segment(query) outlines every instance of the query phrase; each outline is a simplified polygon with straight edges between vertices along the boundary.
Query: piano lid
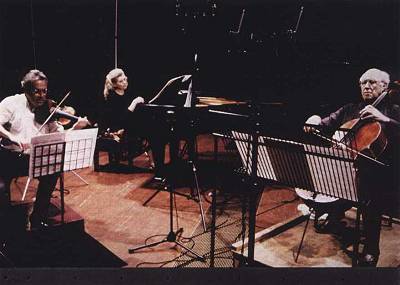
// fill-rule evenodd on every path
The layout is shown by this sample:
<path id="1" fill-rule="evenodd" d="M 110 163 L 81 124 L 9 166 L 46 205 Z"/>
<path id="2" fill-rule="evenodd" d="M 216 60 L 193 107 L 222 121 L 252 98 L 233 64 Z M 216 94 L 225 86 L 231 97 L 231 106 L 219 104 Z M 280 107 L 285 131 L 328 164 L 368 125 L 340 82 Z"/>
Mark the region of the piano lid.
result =
<path id="1" fill-rule="evenodd" d="M 183 107 L 187 99 L 188 92 L 179 92 L 182 90 L 188 90 L 190 82 L 191 75 L 180 75 L 182 76 L 175 77 L 169 80 L 162 88 L 155 97 L 148 101 L 150 104 L 167 105 L 171 105 L 179 107 Z"/>

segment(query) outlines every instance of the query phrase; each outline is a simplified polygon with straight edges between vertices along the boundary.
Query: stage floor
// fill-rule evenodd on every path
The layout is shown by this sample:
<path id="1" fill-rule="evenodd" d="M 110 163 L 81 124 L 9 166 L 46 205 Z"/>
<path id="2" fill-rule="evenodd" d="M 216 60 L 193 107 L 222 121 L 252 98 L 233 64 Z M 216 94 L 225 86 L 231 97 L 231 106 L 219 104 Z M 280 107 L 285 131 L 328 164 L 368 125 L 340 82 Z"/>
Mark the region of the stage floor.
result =
<path id="1" fill-rule="evenodd" d="M 302 236 L 306 225 L 306 218 L 300 214 L 293 217 L 282 223 L 258 232 L 257 241 L 255 247 L 255 260 L 259 265 L 271 267 L 352 267 L 352 260 L 351 260 L 353 248 L 352 243 L 354 235 L 355 215 L 355 208 L 346 212 L 346 216 L 343 220 L 345 226 L 339 234 L 325 234 L 317 233 L 313 225 L 315 221 L 311 220 L 308 225 L 303 244 L 296 262 L 296 258 Z M 400 263 L 400 253 L 394 249 L 400 247 L 400 241 L 398 237 L 400 233 L 400 226 L 399 222 L 393 223 L 389 226 L 386 218 L 382 225 L 380 246 L 381 254 L 377 267 L 397 267 Z M 238 261 L 245 259 L 248 255 L 246 246 L 243 254 L 237 249 L 235 252 L 235 256 Z M 361 241 L 359 251 L 362 252 L 363 245 Z M 240 242 L 233 245 L 235 247 L 240 246 Z"/>
<path id="2" fill-rule="evenodd" d="M 152 182 L 153 174 L 149 171 L 142 170 L 149 167 L 149 162 L 144 154 L 134 160 L 135 166 L 142 169 L 129 170 L 122 168 L 119 174 L 105 171 L 94 172 L 92 168 L 77 170 L 75 174 L 71 172 L 65 174 L 65 204 L 84 220 L 84 232 L 76 235 L 69 231 L 53 234 L 46 238 L 45 233 L 35 234 L 21 240 L 14 239 L 13 246 L 20 242 L 26 245 L 33 237 L 36 251 L 30 253 L 46 260 L 32 264 L 22 262 L 16 266 L 77 267 L 172 267 L 176 266 L 197 267 L 209 267 L 209 231 L 203 232 L 202 227 L 199 203 L 180 195 L 175 195 L 174 206 L 174 230 L 181 229 L 179 236 L 181 242 L 206 257 L 206 262 L 197 261 L 190 255 L 184 254 L 170 242 L 129 254 L 128 249 L 165 238 L 169 231 L 169 194 L 164 191 L 159 192 L 145 207 L 143 203 L 157 191 Z M 231 244 L 241 239 L 244 229 L 241 220 L 241 205 L 242 193 L 236 189 L 218 189 L 218 214 L 217 223 L 218 253 L 223 254 L 213 266 L 220 267 L 234 267 L 233 254 L 230 249 Z M 260 200 L 257 217 L 257 232 L 278 223 L 284 221 L 298 213 L 297 206 L 300 202 L 293 190 L 276 187 L 265 188 Z M 220 186 L 220 178 L 231 181 L 231 177 L 216 177 L 220 174 L 213 163 L 213 139 L 209 136 L 201 136 L 198 140 L 199 162 L 197 166 L 200 186 L 203 192 L 202 201 L 208 230 L 210 223 L 210 191 L 215 187 Z M 12 185 L 12 200 L 16 206 L 26 205 L 28 213 L 35 195 L 36 181 L 31 182 L 25 201 L 20 202 L 26 178 L 20 178 Z M 190 184 L 194 182 L 190 171 L 183 167 L 177 175 L 182 178 L 175 191 L 191 196 Z M 307 253 L 307 246 L 313 239 L 311 235 L 306 237 L 304 253 Z M 108 163 L 106 153 L 101 153 L 100 164 Z M 395 241 L 389 241 L 387 246 L 393 246 L 393 251 L 399 247 Z M 39 252 L 52 248 L 53 252 L 45 254 Z M 55 191 L 55 198 L 59 199 L 59 192 Z M 278 246 L 272 250 L 281 251 Z M 29 246 L 25 246 L 28 252 Z M 54 242 L 53 246 L 48 245 Z"/>

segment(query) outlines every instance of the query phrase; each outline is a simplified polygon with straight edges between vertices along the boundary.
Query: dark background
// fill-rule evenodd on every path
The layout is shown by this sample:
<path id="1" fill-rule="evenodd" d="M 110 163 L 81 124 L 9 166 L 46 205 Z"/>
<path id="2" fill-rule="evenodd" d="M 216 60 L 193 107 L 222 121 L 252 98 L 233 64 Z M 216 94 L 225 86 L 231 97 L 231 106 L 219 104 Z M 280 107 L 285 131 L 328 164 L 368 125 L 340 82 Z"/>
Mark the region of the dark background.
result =
<path id="1" fill-rule="evenodd" d="M 266 102 L 280 102 L 309 114 L 326 110 L 333 111 L 338 105 L 359 99 L 358 79 L 367 68 L 375 67 L 388 71 L 394 80 L 399 78 L 400 55 L 399 36 L 400 3 L 395 0 L 357 1 L 341 0 L 336 1 L 298 0 L 249 1 L 227 0 L 212 1 L 202 0 L 180 1 L 180 10 L 176 8 L 176 0 L 157 1 L 119 0 L 118 11 L 118 66 L 124 69 L 128 76 L 130 84 L 129 91 L 149 99 L 153 97 L 169 78 L 181 74 L 190 73 L 194 66 L 194 54 L 198 53 L 199 78 L 195 85 L 203 96 L 217 96 L 243 100 L 256 99 Z M 35 67 L 33 52 L 33 37 L 35 41 L 37 68 L 45 72 L 49 78 L 50 95 L 58 100 L 69 90 L 73 91 L 68 101 L 81 114 L 94 116 L 96 103 L 101 99 L 105 76 L 114 66 L 114 36 L 115 0 L 1 0 L 0 8 L 0 98 L 20 92 L 20 80 L 27 71 Z M 287 30 L 294 30 L 301 5 L 304 11 L 297 34 L 291 38 Z M 229 32 L 238 28 L 242 8 L 246 10 L 240 35 Z M 34 38 L 32 34 L 31 12 L 33 16 Z M 215 2 L 218 7 L 213 10 L 210 5 Z"/>

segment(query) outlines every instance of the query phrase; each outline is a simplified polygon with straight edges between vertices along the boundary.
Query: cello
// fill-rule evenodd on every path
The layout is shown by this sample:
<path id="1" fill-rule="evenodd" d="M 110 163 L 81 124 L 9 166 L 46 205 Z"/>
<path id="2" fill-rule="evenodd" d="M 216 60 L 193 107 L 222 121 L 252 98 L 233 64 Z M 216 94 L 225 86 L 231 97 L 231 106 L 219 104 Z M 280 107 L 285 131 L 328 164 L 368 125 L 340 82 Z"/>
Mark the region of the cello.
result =
<path id="1" fill-rule="evenodd" d="M 366 156 L 361 153 L 367 153 L 367 156 L 375 160 L 383 153 L 387 145 L 388 141 L 384 133 L 380 122 L 376 121 L 365 120 L 360 117 L 348 121 L 341 125 L 339 129 L 333 134 L 333 141 L 337 141 L 340 145 L 344 145 L 346 147 L 355 155 L 360 155 L 364 157 Z M 375 108 L 380 104 L 389 93 L 389 91 L 385 91 L 370 105 Z"/>
<path id="2" fill-rule="evenodd" d="M 345 135 L 335 132 L 333 138 L 341 143 L 343 143 L 351 149 L 357 154 L 363 152 L 367 152 L 370 158 L 377 159 L 385 150 L 388 144 L 388 141 L 382 129 L 381 123 L 377 121 L 365 120 L 360 117 L 346 122 L 338 129 L 347 130 L 349 132 Z M 400 88 L 400 81 L 392 81 L 389 85 L 386 91 L 379 95 L 371 105 L 372 107 L 376 108 L 383 100 L 389 96 L 393 97 L 394 95 L 398 95 Z"/>

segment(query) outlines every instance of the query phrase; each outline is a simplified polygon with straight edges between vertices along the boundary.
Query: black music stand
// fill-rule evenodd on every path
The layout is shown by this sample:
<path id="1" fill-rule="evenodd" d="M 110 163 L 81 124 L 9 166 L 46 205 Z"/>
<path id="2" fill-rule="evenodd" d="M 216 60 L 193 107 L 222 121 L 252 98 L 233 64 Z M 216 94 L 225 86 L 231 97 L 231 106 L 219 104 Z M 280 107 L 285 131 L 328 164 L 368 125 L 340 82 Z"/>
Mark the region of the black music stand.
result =
<path id="1" fill-rule="evenodd" d="M 256 143 L 247 133 L 233 132 L 231 137 L 235 140 L 246 174 L 252 175 L 253 167 L 252 162 L 253 150 L 257 149 L 258 162 L 256 170 L 258 177 L 273 181 L 277 181 L 285 185 L 292 187 L 296 187 L 320 194 L 328 196 L 347 200 L 357 207 L 356 224 L 356 234 L 353 245 L 352 265 L 356 266 L 358 262 L 359 232 L 360 222 L 360 210 L 363 206 L 363 202 L 359 200 L 356 180 L 357 164 L 353 149 L 345 148 L 341 141 L 331 140 L 332 146 L 325 146 L 295 142 L 277 138 L 259 136 Z M 297 261 L 305 235 L 311 213 L 310 212 L 295 259 Z M 250 262 L 255 261 L 250 259 L 254 254 L 250 255 L 250 249 L 254 250 L 254 245 L 250 248 L 250 235 L 249 238 L 249 250 L 248 254 Z M 252 142 L 250 150 L 248 146 L 249 139 Z"/>
<path id="2" fill-rule="evenodd" d="M 169 193 L 169 210 L 170 230 L 168 234 L 167 234 L 165 238 L 159 241 L 129 249 L 128 248 L 128 253 L 132 254 L 136 251 L 144 248 L 153 247 L 166 242 L 172 242 L 191 253 L 201 260 L 205 261 L 204 257 L 201 256 L 195 252 L 178 241 L 177 238 L 178 233 L 183 231 L 183 229 L 182 228 L 178 230 L 175 232 L 173 228 L 173 202 L 174 198 L 173 195 L 175 194 L 172 185 L 168 182 L 166 178 L 162 180 L 162 184 L 164 185 L 164 189 L 168 191 Z"/>
<path id="3" fill-rule="evenodd" d="M 94 129 L 77 130 L 61 133 L 54 133 L 33 137 L 31 141 L 31 148 L 29 172 L 29 179 L 36 178 L 45 176 L 58 174 L 59 178 L 61 209 L 61 223 L 65 224 L 65 207 L 64 196 L 65 192 L 64 185 L 64 172 L 88 167 L 92 166 L 98 128 Z"/>
<path id="4" fill-rule="evenodd" d="M 57 134 L 44 135 L 48 139 L 48 143 L 46 140 L 40 141 L 40 137 L 44 137 L 44 136 L 36 137 L 32 139 L 32 145 L 30 157 L 29 177 L 30 179 L 43 177 L 49 175 L 59 175 L 60 194 L 61 204 L 61 222 L 64 223 L 64 180 L 63 173 L 65 153 L 65 147 L 66 145 L 64 137 L 61 133 L 55 133 Z"/>

